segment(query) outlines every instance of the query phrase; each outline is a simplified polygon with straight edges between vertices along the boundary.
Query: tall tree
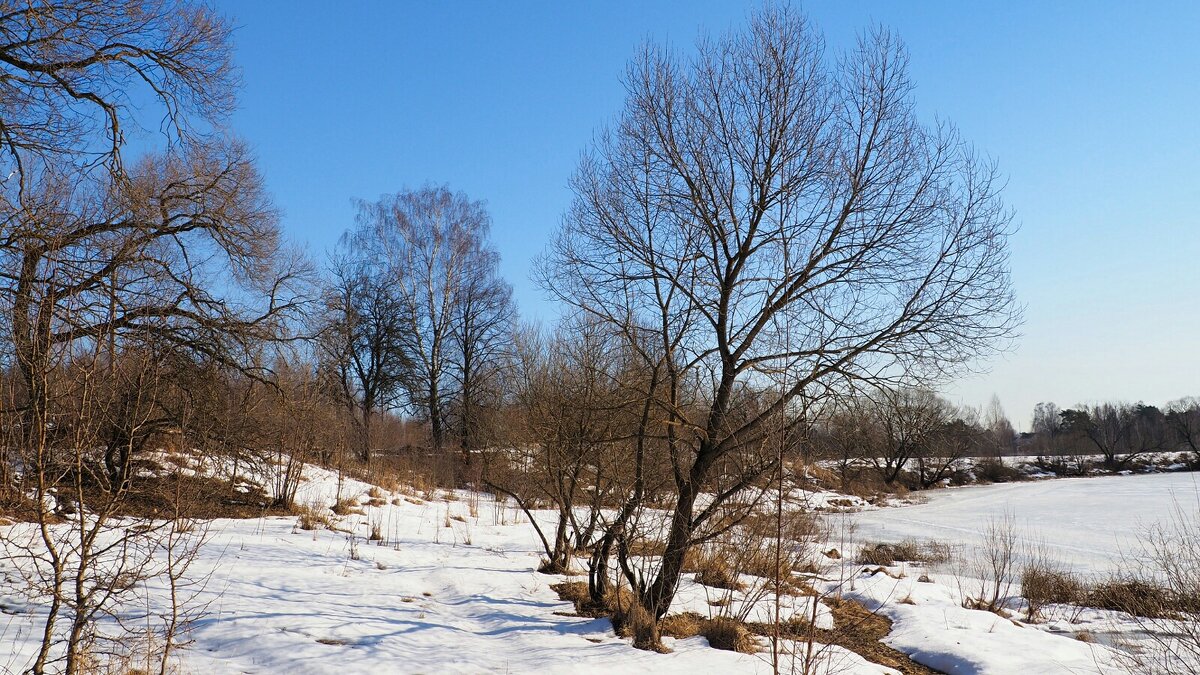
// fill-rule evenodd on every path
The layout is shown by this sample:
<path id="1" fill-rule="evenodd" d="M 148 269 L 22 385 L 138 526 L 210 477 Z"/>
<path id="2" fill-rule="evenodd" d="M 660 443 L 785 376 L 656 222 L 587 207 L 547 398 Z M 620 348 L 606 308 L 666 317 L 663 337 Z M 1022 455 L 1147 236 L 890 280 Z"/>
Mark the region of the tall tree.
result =
<path id="1" fill-rule="evenodd" d="M 1175 445 L 1180 450 L 1192 452 L 1192 463 L 1200 465 L 1200 399 L 1193 397 L 1186 397 L 1168 403 L 1166 407 L 1166 421 Z"/>
<path id="2" fill-rule="evenodd" d="M 367 264 L 394 291 L 402 304 L 404 329 L 400 337 L 411 368 L 405 384 L 409 402 L 429 422 L 433 447 L 439 451 L 447 446 L 451 408 L 467 386 L 473 396 L 511 315 L 511 293 L 497 275 L 497 255 L 488 240 L 490 218 L 483 203 L 443 187 L 425 187 L 382 197 L 376 202 L 360 202 L 357 226 L 347 237 L 348 255 Z"/>
<path id="3" fill-rule="evenodd" d="M 458 393 L 455 404 L 460 445 L 464 458 L 464 468 L 471 469 L 473 452 L 479 448 L 486 410 L 494 410 L 499 406 L 498 376 L 504 358 L 512 346 L 516 319 L 511 287 L 499 274 L 499 255 L 485 239 L 477 238 L 468 254 L 472 262 L 465 268 L 455 312 L 452 340 L 455 364 L 453 371 Z"/>
<path id="4" fill-rule="evenodd" d="M 654 404 L 668 419 L 661 444 L 673 467 L 675 489 L 665 550 L 657 573 L 636 589 L 646 609 L 660 618 L 672 603 L 685 557 L 700 529 L 729 498 L 775 465 L 744 463 L 736 478 L 715 487 L 725 460 L 765 444 L 784 418 L 806 407 L 797 403 L 818 398 L 849 381 L 879 383 L 932 378 L 987 353 L 1010 334 L 1017 319 L 1007 269 L 1008 214 L 1001 201 L 994 168 L 978 159 L 948 126 L 926 127 L 916 119 L 904 50 L 892 34 L 876 30 L 836 63 L 825 56 L 822 39 L 796 11 L 769 8 L 755 16 L 745 31 L 700 43 L 695 57 L 685 61 L 661 49 L 647 46 L 633 61 L 625 78 L 626 108 L 585 155 L 571 183 L 576 197 L 543 267 L 544 287 L 557 298 L 624 333 L 632 349 L 640 349 L 649 370 L 662 370 Z M 707 492 L 714 496 L 697 509 L 697 498 Z"/>
<path id="5" fill-rule="evenodd" d="M 1016 433 L 1001 404 L 998 395 L 993 394 L 985 410 L 983 420 L 983 426 L 991 437 L 991 448 L 995 455 L 1011 454 L 1016 437 Z"/>
<path id="6" fill-rule="evenodd" d="M 405 336 L 410 327 L 406 319 L 408 305 L 388 277 L 377 273 L 369 261 L 357 260 L 343 252 L 331 258 L 325 296 L 325 312 L 318 342 L 320 367 L 337 400 L 346 408 L 357 429 L 357 452 L 361 461 L 370 461 L 372 420 L 378 412 L 392 408 L 399 403 L 412 367 L 406 348 Z"/>

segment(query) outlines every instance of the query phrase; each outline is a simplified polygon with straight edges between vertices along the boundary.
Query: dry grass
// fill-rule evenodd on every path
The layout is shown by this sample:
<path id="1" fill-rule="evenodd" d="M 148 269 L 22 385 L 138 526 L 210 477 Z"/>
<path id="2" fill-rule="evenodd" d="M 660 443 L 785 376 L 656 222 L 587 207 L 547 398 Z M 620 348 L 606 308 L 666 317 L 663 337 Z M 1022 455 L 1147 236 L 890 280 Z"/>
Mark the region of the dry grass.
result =
<path id="1" fill-rule="evenodd" d="M 816 629 L 806 621 L 790 622 L 784 625 L 786 629 L 783 636 L 804 640 L 812 639 L 823 644 L 833 644 L 857 653 L 869 661 L 895 669 L 906 675 L 930 675 L 938 672 L 913 661 L 905 654 L 886 645 L 881 642 L 891 632 L 891 622 L 886 618 L 870 611 L 857 602 L 827 596 L 821 601 L 830 608 L 834 621 L 833 630 Z M 771 636 L 772 627 L 768 624 L 751 624 L 754 631 L 761 635 Z"/>
<path id="2" fill-rule="evenodd" d="M 698 614 L 690 612 L 666 616 L 660 621 L 659 628 L 661 635 L 679 639 L 686 639 L 700 634 L 702 626 L 708 620 Z"/>
<path id="3" fill-rule="evenodd" d="M 321 529 L 334 529 L 334 524 L 326 508 L 314 505 L 304 505 L 297 508 L 297 527 L 301 530 L 311 531 Z"/>
<path id="4" fill-rule="evenodd" d="M 342 498 L 337 501 L 331 509 L 336 515 L 343 516 L 351 514 L 358 510 L 359 503 L 357 499 L 351 498 Z"/>
<path id="5" fill-rule="evenodd" d="M 1141 580 L 1130 578 L 1114 577 L 1097 584 L 1087 591 L 1083 604 L 1092 607 L 1124 612 L 1136 616 L 1151 618 L 1168 618 L 1182 611 L 1186 611 L 1200 601 L 1195 599 L 1183 602 L 1177 602 L 1166 589 Z"/>
<path id="6" fill-rule="evenodd" d="M 954 558 L 953 547 L 946 543 L 933 540 L 923 541 L 905 540 L 898 543 L 878 543 L 865 545 L 859 553 L 858 562 L 862 564 L 885 566 L 892 566 L 898 561 L 928 564 L 945 564 Z"/>
<path id="7" fill-rule="evenodd" d="M 743 586 L 738 579 L 738 573 L 728 561 L 728 558 L 719 551 L 710 551 L 697 555 L 693 567 L 696 572 L 695 582 L 709 587 L 730 590 L 742 590 Z"/>
<path id="8" fill-rule="evenodd" d="M 634 647 L 640 649 L 664 652 L 665 648 L 661 644 L 658 626 L 654 618 L 639 602 L 634 601 L 627 604 L 623 604 L 614 609 L 611 618 L 614 628 L 618 636 L 632 638 Z"/>
<path id="9" fill-rule="evenodd" d="M 1086 594 L 1085 585 L 1076 577 L 1067 571 L 1056 569 L 1048 564 L 1038 561 L 1033 561 L 1024 566 L 1021 576 L 1022 594 L 1027 602 L 1027 620 L 1036 621 L 1044 607 L 1049 604 L 1075 604 L 1081 601 Z"/>
<path id="10" fill-rule="evenodd" d="M 635 557 L 655 557 L 662 556 L 666 547 L 665 542 L 644 537 L 637 537 L 627 541 L 627 549 L 628 555 Z"/>
<path id="11" fill-rule="evenodd" d="M 749 654 L 758 651 L 758 642 L 743 623 L 727 617 L 719 617 L 706 621 L 701 627 L 700 632 L 708 641 L 712 648 Z"/>

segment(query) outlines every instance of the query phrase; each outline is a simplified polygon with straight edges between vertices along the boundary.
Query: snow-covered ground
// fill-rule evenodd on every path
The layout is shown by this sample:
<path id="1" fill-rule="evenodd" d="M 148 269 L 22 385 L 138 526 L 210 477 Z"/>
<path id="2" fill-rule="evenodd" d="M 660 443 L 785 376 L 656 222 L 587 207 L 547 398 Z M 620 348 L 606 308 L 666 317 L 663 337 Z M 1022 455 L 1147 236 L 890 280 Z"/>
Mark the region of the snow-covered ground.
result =
<path id="1" fill-rule="evenodd" d="M 702 637 L 664 641 L 673 652 L 660 654 L 633 649 L 628 641 L 615 636 L 609 621 L 576 617 L 571 603 L 561 601 L 549 585 L 563 579 L 534 572 L 540 559 L 535 533 L 519 511 L 470 493 L 442 494 L 431 500 L 388 493 L 384 504 L 339 519 L 338 530 L 297 530 L 295 517 L 212 521 L 209 539 L 189 575 L 207 579 L 204 589 L 190 604 L 206 608 L 187 637 L 192 643 L 178 654 L 182 673 L 452 673 L 771 672 L 768 657 L 713 650 Z M 44 607 L 11 598 L 0 624 L 0 672 L 22 672 L 36 650 Z M 332 505 L 338 495 L 336 476 L 310 466 L 297 503 Z M 837 650 L 835 662 L 861 674 L 893 672 L 867 663 L 852 653 Z M 680 603 L 690 609 L 708 610 L 704 588 L 689 582 L 681 590 Z M 368 501 L 369 485 L 347 479 L 340 494 Z M 155 584 L 146 599 L 153 609 L 162 609 L 165 592 Z M 366 541 L 372 524 L 378 524 L 387 545 Z"/>
<path id="2" fill-rule="evenodd" d="M 382 493 L 363 483 L 346 480 L 339 495 L 336 475 L 309 466 L 297 502 L 325 507 L 348 495 L 364 504 L 362 513 L 339 518 L 335 529 L 300 530 L 294 517 L 215 521 L 191 576 L 208 580 L 191 605 L 205 607 L 177 658 L 182 673 L 583 673 L 592 672 L 771 673 L 769 653 L 740 654 L 712 649 L 703 637 L 664 641 L 672 653 L 641 652 L 614 634 L 608 621 L 571 616 L 574 609 L 549 587 L 564 578 L 535 573 L 540 554 L 536 536 L 519 511 L 471 493 Z M 961 589 L 951 577 L 930 569 L 932 582 L 920 580 L 922 569 L 906 565 L 867 571 L 847 561 L 835 561 L 812 585 L 824 594 L 844 593 L 895 622 L 887 643 L 923 663 L 950 673 L 1128 673 L 1106 647 L 1077 640 L 1070 629 L 1034 628 L 992 613 L 961 608 Z M 933 493 L 928 504 L 830 516 L 835 544 L 847 550 L 842 526 L 859 519 L 857 538 L 971 538 L 981 521 L 1010 503 L 1018 518 L 1045 513 L 1069 530 L 1064 518 L 1090 523 L 1092 533 L 1137 521 L 1134 504 L 1149 518 L 1168 502 L 1172 491 L 1194 496 L 1195 483 L 1183 474 L 963 488 Z M 20 672 L 36 648 L 44 605 L 0 597 L 0 671 Z M 894 672 L 838 647 L 821 651 L 831 656 L 817 672 L 869 674 Z M 714 611 L 710 590 L 686 579 L 674 610 Z M 1108 548 L 1081 543 L 1078 534 L 1064 544 L 1086 550 L 1085 560 L 1099 560 Z M 151 585 L 143 609 L 162 610 L 166 598 L 160 585 Z M 1131 521 L 1094 519 L 1094 498 Z M 804 597 L 791 602 L 803 614 L 812 607 Z M 373 524 L 386 541 L 366 541 Z M 829 626 L 828 613 L 821 607 L 820 623 Z"/>
<path id="3" fill-rule="evenodd" d="M 939 540 L 953 542 L 975 542 L 990 520 L 1011 514 L 1019 538 L 1027 544 L 1041 546 L 1059 562 L 1083 573 L 1103 573 L 1121 566 L 1123 557 L 1137 554 L 1137 535 L 1153 524 L 1165 524 L 1177 504 L 1194 512 L 1200 504 L 1200 473 L 1173 473 L 1060 479 L 951 488 L 920 493 L 925 502 L 862 512 L 855 516 L 856 534 L 861 541 Z"/>

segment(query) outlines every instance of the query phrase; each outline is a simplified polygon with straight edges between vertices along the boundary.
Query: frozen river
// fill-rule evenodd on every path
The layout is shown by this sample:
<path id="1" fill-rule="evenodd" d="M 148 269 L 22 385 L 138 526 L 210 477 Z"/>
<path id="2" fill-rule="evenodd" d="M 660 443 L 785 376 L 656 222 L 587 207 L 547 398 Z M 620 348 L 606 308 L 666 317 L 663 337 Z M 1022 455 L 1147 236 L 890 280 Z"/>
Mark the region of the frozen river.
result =
<path id="1" fill-rule="evenodd" d="M 1138 552 L 1136 535 L 1155 523 L 1169 524 L 1176 505 L 1194 517 L 1200 510 L 1200 472 L 1062 479 L 944 489 L 921 493 L 928 502 L 855 514 L 857 540 L 864 541 L 896 541 L 908 538 L 931 539 L 969 544 L 977 542 L 990 519 L 1012 514 L 1020 538 L 1027 543 L 1044 543 L 1051 556 L 1081 572 L 1101 572 L 1113 569 L 1123 556 Z"/>

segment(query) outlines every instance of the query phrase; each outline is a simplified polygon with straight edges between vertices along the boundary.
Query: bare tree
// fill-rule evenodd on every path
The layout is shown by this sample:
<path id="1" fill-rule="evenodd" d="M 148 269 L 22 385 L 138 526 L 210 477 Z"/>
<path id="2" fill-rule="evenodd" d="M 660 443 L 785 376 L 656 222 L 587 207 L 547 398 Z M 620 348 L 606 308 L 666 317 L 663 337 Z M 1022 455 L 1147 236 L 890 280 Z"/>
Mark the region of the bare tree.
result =
<path id="1" fill-rule="evenodd" d="M 994 393 L 984 411 L 982 423 L 983 428 L 987 430 L 991 438 L 992 452 L 998 456 L 1010 454 L 1013 450 L 1016 437 L 1015 429 L 1005 413 L 998 396 Z"/>
<path id="2" fill-rule="evenodd" d="M 389 277 L 378 273 L 369 260 L 357 260 L 344 253 L 332 259 L 325 294 L 325 311 L 319 331 L 318 354 L 321 369 L 335 398 L 346 408 L 358 429 L 358 458 L 366 463 L 371 457 L 371 423 L 376 412 L 393 408 L 401 402 L 406 381 L 411 375 L 412 366 L 407 350 L 406 332 L 412 328 L 406 319 L 408 306 Z"/>
<path id="3" fill-rule="evenodd" d="M 575 551 L 590 548 L 618 472 L 613 465 L 626 458 L 620 443 L 627 439 L 628 409 L 621 402 L 619 345 L 606 338 L 599 325 L 566 324 L 548 338 L 526 329 L 518 342 L 511 368 L 515 379 L 506 427 L 505 452 L 490 452 L 485 481 L 493 490 L 512 498 L 527 512 L 548 556 L 541 570 L 561 574 L 569 568 Z M 538 524 L 530 510 L 537 504 L 545 504 L 557 511 L 557 525 L 549 536 Z M 587 515 L 581 517 L 579 507 L 585 507 Z"/>
<path id="4" fill-rule="evenodd" d="M 516 311 L 511 287 L 499 274 L 499 255 L 483 237 L 476 237 L 472 243 L 475 249 L 467 254 L 471 261 L 464 269 L 464 278 L 457 298 L 452 336 L 455 365 L 453 372 L 459 394 L 454 404 L 465 475 L 470 475 L 473 463 L 473 453 L 480 448 L 488 411 L 495 412 L 500 404 L 500 369 L 510 351 L 515 329 Z"/>
<path id="5" fill-rule="evenodd" d="M 1061 420 L 1060 413 L 1058 406 L 1052 402 L 1040 402 L 1035 405 L 1031 422 L 1031 431 L 1036 434 L 1054 435 L 1060 431 Z"/>
<path id="6" fill-rule="evenodd" d="M 1104 403 L 1065 410 L 1060 413 L 1063 431 L 1081 448 L 1093 450 L 1102 456 L 1105 468 L 1114 471 L 1122 470 L 1132 461 L 1148 453 L 1164 449 L 1166 445 L 1166 422 L 1162 413 L 1157 407 L 1140 404 Z"/>
<path id="7" fill-rule="evenodd" d="M 1165 420 L 1177 448 L 1192 452 L 1192 464 L 1200 465 L 1200 399 L 1193 397 L 1188 397 L 1169 402 L 1165 408 L 1166 415 Z"/>
<path id="8" fill-rule="evenodd" d="M 663 617 L 674 596 L 685 556 L 698 530 L 728 499 L 774 468 L 774 461 L 744 463 L 738 476 L 725 472 L 725 461 L 761 446 L 771 425 L 801 397 L 815 400 L 849 380 L 870 383 L 931 378 L 985 354 L 1011 333 L 1016 320 L 1007 267 L 1008 215 L 999 199 L 994 168 L 976 158 L 950 127 L 927 128 L 916 121 L 904 50 L 892 34 L 876 30 L 834 64 L 825 55 L 821 38 L 799 14 L 786 9 L 769 9 L 752 18 L 748 30 L 699 44 L 697 56 L 686 62 L 658 48 L 646 47 L 628 69 L 626 106 L 612 128 L 601 133 L 571 180 L 576 198 L 543 266 L 544 287 L 556 297 L 614 327 L 643 354 L 648 368 L 662 369 L 662 384 L 654 403 L 666 420 L 661 446 L 671 462 L 675 491 L 661 567 L 638 593 L 652 615 Z M 785 388 L 754 385 L 782 371 L 791 374 Z M 697 509 L 700 494 L 713 495 Z"/>
<path id="9" fill-rule="evenodd" d="M 923 474 L 925 467 L 924 461 L 932 456 L 931 448 L 935 434 L 950 423 L 950 405 L 933 392 L 925 389 L 905 388 L 894 390 L 880 387 L 870 394 L 870 405 L 863 409 L 863 413 L 871 417 L 880 430 L 879 444 L 868 458 L 886 484 L 891 485 L 898 480 L 911 461 L 920 460 Z"/>
<path id="10" fill-rule="evenodd" d="M 964 458 L 975 456 L 990 446 L 993 436 L 979 426 L 976 411 L 970 407 L 955 410 L 947 405 L 948 416 L 933 430 L 923 448 L 916 458 L 917 479 L 921 488 L 928 489 L 948 479 Z"/>
<path id="11" fill-rule="evenodd" d="M 359 202 L 358 226 L 347 237 L 348 255 L 367 264 L 394 288 L 403 304 L 404 331 L 401 336 L 412 367 L 407 386 L 409 400 L 430 424 L 433 447 L 438 452 L 446 447 L 450 409 L 456 397 L 455 378 L 466 379 L 474 386 L 494 350 L 496 337 L 511 311 L 505 286 L 495 276 L 496 265 L 495 252 L 487 242 L 490 219 L 483 204 L 443 187 L 428 187 L 383 197 L 375 202 Z M 455 345 L 465 361 L 470 360 L 468 378 L 462 378 L 462 363 L 455 360 Z"/>
<path id="12" fill-rule="evenodd" d="M 236 81 L 231 65 L 230 25 L 204 4 L 172 0 L 135 0 L 116 4 L 99 0 L 55 0 L 40 3 L 0 2 L 0 142 L 10 179 L 0 182 L 0 317 L 16 377 L 4 393 L 4 426 L 17 459 L 19 483 L 3 488 L 28 497 L 37 541 L 18 543 L 50 607 L 32 672 L 43 673 L 57 660 L 68 673 L 80 672 L 99 638 L 96 618 L 114 614 L 138 582 L 154 575 L 154 548 L 178 545 L 174 521 L 127 521 L 133 501 L 135 458 L 155 432 L 182 423 L 189 406 L 174 400 L 182 365 L 264 376 L 261 345 L 281 339 L 302 308 L 305 263 L 281 243 L 275 215 L 246 147 L 224 136 L 219 124 L 233 106 Z M 163 114 L 159 125 L 168 142 L 131 166 L 122 159 L 127 134 L 156 103 Z M 178 591 L 181 570 L 173 553 L 167 560 L 172 589 Z M 173 610 L 167 630 L 175 633 L 181 615 Z"/>

